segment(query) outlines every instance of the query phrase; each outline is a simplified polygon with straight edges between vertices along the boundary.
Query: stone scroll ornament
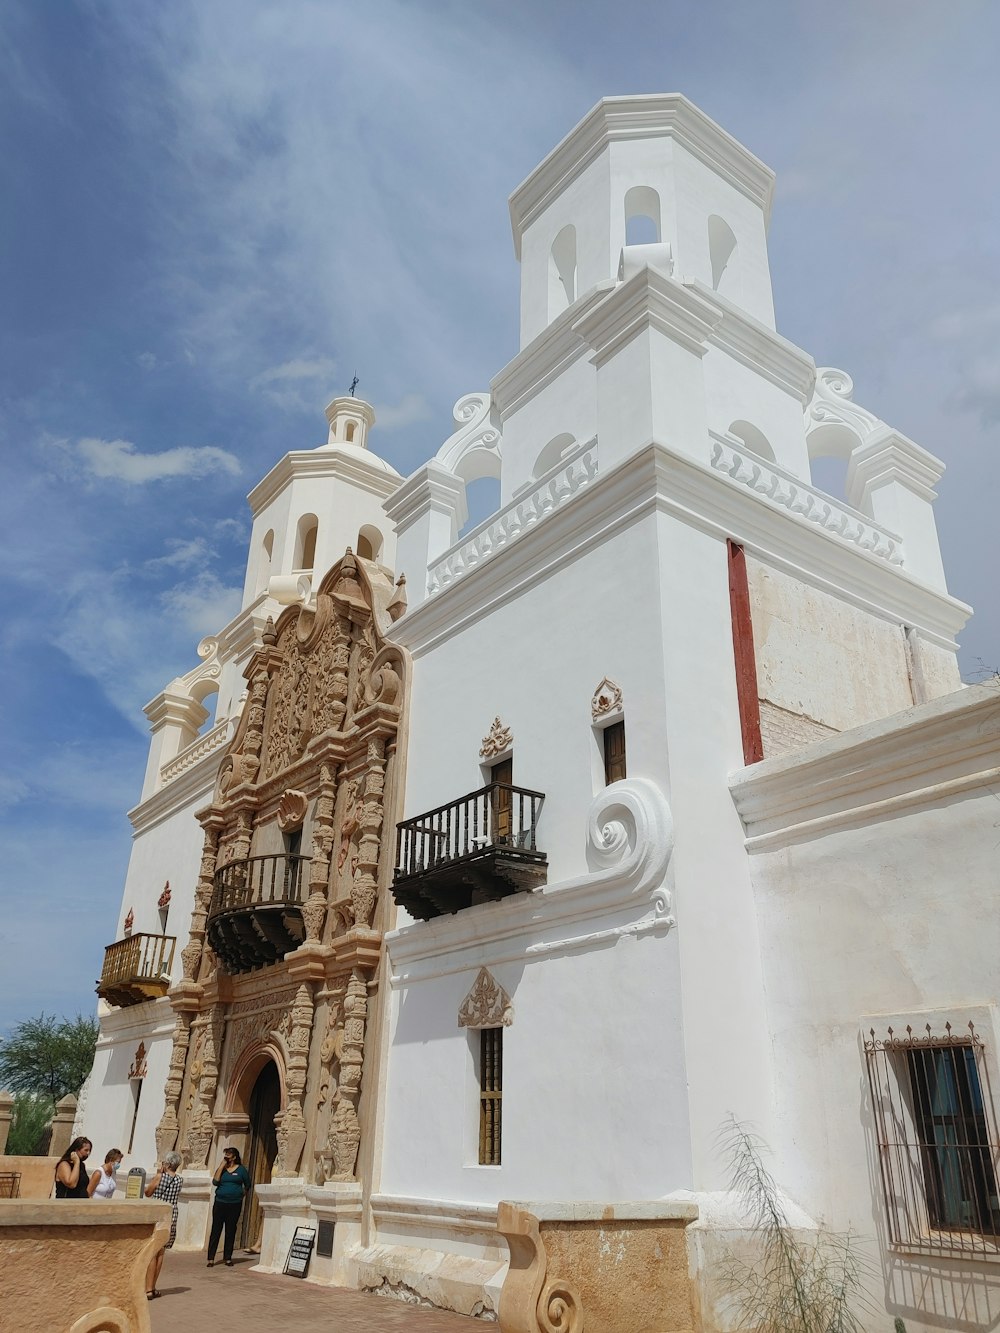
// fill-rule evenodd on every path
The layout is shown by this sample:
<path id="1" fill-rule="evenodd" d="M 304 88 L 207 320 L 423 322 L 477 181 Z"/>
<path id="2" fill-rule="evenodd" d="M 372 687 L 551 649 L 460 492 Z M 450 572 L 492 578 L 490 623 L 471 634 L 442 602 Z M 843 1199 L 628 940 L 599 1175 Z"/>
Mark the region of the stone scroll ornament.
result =
<path id="1" fill-rule="evenodd" d="M 513 747 L 513 734 L 510 728 L 505 726 L 498 715 L 494 720 L 487 735 L 483 739 L 480 751 L 480 758 L 491 758 L 504 753 Z"/>
<path id="2" fill-rule="evenodd" d="M 602 717 L 621 712 L 623 708 L 623 694 L 621 688 L 609 678 L 605 677 L 598 686 L 594 693 L 591 703 L 592 716 L 595 721 Z"/>

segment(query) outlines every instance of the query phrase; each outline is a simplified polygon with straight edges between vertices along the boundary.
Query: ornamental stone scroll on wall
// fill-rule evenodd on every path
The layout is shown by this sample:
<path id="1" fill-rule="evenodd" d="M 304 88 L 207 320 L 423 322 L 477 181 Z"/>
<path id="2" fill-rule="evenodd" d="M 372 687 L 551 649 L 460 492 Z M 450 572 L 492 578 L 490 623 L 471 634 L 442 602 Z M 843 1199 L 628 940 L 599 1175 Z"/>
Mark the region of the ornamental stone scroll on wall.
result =
<path id="1" fill-rule="evenodd" d="M 486 1028 L 506 1027 L 512 1025 L 514 1014 L 511 998 L 487 969 L 481 968 L 474 984 L 459 1009 L 458 1026 L 474 1030 Z"/>
<path id="2" fill-rule="evenodd" d="M 499 716 L 496 716 L 487 734 L 483 739 L 480 751 L 480 757 L 486 759 L 495 757 L 509 751 L 513 745 L 513 734 L 511 729 L 503 724 Z"/>
<path id="3" fill-rule="evenodd" d="M 611 678 L 605 677 L 600 683 L 594 693 L 591 703 L 592 718 L 596 721 L 599 719 L 621 713 L 623 709 L 623 691 Z"/>

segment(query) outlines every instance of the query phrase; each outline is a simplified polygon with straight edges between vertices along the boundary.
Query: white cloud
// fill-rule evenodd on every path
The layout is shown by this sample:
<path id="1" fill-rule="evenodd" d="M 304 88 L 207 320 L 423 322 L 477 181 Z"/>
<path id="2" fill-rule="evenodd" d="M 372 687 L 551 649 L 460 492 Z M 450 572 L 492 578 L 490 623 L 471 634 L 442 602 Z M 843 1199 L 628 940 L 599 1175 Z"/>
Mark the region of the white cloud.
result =
<path id="1" fill-rule="evenodd" d="M 158 359 L 154 352 L 147 351 L 138 354 L 136 358 L 137 364 L 145 371 L 151 371 L 157 367 L 158 363 Z"/>
<path id="2" fill-rule="evenodd" d="M 186 569 L 205 565 L 215 557 L 204 538 L 197 537 L 189 540 L 169 539 L 167 544 L 170 549 L 169 554 L 144 561 L 144 567 L 152 571 L 169 568 Z"/>
<path id="3" fill-rule="evenodd" d="M 121 439 L 109 441 L 95 438 L 86 438 L 79 441 L 77 450 L 91 475 L 98 478 L 118 480 L 130 485 L 178 477 L 199 478 L 215 472 L 238 475 L 241 469 L 238 459 L 226 450 L 210 446 L 199 447 L 181 446 L 155 453 L 140 453 L 134 444 Z"/>
<path id="4" fill-rule="evenodd" d="M 376 406 L 376 426 L 383 430 L 390 431 L 422 421 L 427 420 L 431 417 L 431 410 L 423 395 L 416 393 L 408 393 L 394 406 Z"/>
<path id="5" fill-rule="evenodd" d="M 233 618 L 240 608 L 241 589 L 225 585 L 212 573 L 204 570 L 191 581 L 174 587 L 162 593 L 159 600 L 164 611 L 178 620 L 193 635 L 200 636 L 216 632 Z"/>
<path id="6" fill-rule="evenodd" d="M 318 410 L 334 395 L 333 379 L 336 369 L 335 362 L 327 357 L 293 359 L 267 369 L 254 376 L 248 384 L 251 389 L 263 394 L 277 405 L 285 409 Z"/>

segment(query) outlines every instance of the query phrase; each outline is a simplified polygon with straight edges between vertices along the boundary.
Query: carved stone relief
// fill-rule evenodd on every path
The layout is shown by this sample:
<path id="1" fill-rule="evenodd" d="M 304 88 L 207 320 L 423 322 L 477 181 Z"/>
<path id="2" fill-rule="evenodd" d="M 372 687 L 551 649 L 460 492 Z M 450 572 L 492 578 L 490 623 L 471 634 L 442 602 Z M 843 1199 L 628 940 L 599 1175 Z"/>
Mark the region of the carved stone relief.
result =
<path id="1" fill-rule="evenodd" d="M 504 753 L 513 746 L 513 735 L 511 729 L 503 725 L 498 715 L 494 720 L 488 733 L 483 739 L 480 751 L 480 758 L 491 758 Z"/>
<path id="2" fill-rule="evenodd" d="M 609 678 L 605 677 L 598 686 L 592 698 L 591 705 L 592 717 L 596 720 L 607 715 L 621 712 L 623 707 L 623 696 L 621 688 Z"/>
<path id="3" fill-rule="evenodd" d="M 460 1007 L 458 1015 L 458 1026 L 473 1029 L 491 1028 L 511 1025 L 513 1021 L 513 1007 L 510 997 L 487 969 L 481 968 L 473 986 Z"/>

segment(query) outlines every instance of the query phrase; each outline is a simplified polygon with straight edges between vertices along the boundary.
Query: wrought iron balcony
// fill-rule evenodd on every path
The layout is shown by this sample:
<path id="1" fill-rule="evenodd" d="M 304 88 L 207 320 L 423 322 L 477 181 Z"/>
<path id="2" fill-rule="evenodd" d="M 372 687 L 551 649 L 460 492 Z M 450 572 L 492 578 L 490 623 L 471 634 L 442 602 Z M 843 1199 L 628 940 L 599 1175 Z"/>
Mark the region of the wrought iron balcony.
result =
<path id="1" fill-rule="evenodd" d="M 124 1007 L 164 995 L 169 988 L 176 938 L 157 934 L 135 933 L 106 947 L 101 979 L 97 984 L 97 995 L 115 1007 Z"/>
<path id="2" fill-rule="evenodd" d="M 547 857 L 536 845 L 536 823 L 544 794 L 506 784 L 494 783 L 398 825 L 396 868 L 392 889 L 395 900 L 415 917 L 426 920 L 442 914 L 451 914 L 470 906 L 534 888 L 547 880 Z"/>
<path id="3" fill-rule="evenodd" d="M 308 893 L 304 867 L 311 861 L 309 857 L 279 854 L 252 857 L 226 864 L 216 872 L 207 925 L 209 943 L 229 973 L 246 972 L 278 960 L 301 944 L 305 936 L 301 907 Z"/>

